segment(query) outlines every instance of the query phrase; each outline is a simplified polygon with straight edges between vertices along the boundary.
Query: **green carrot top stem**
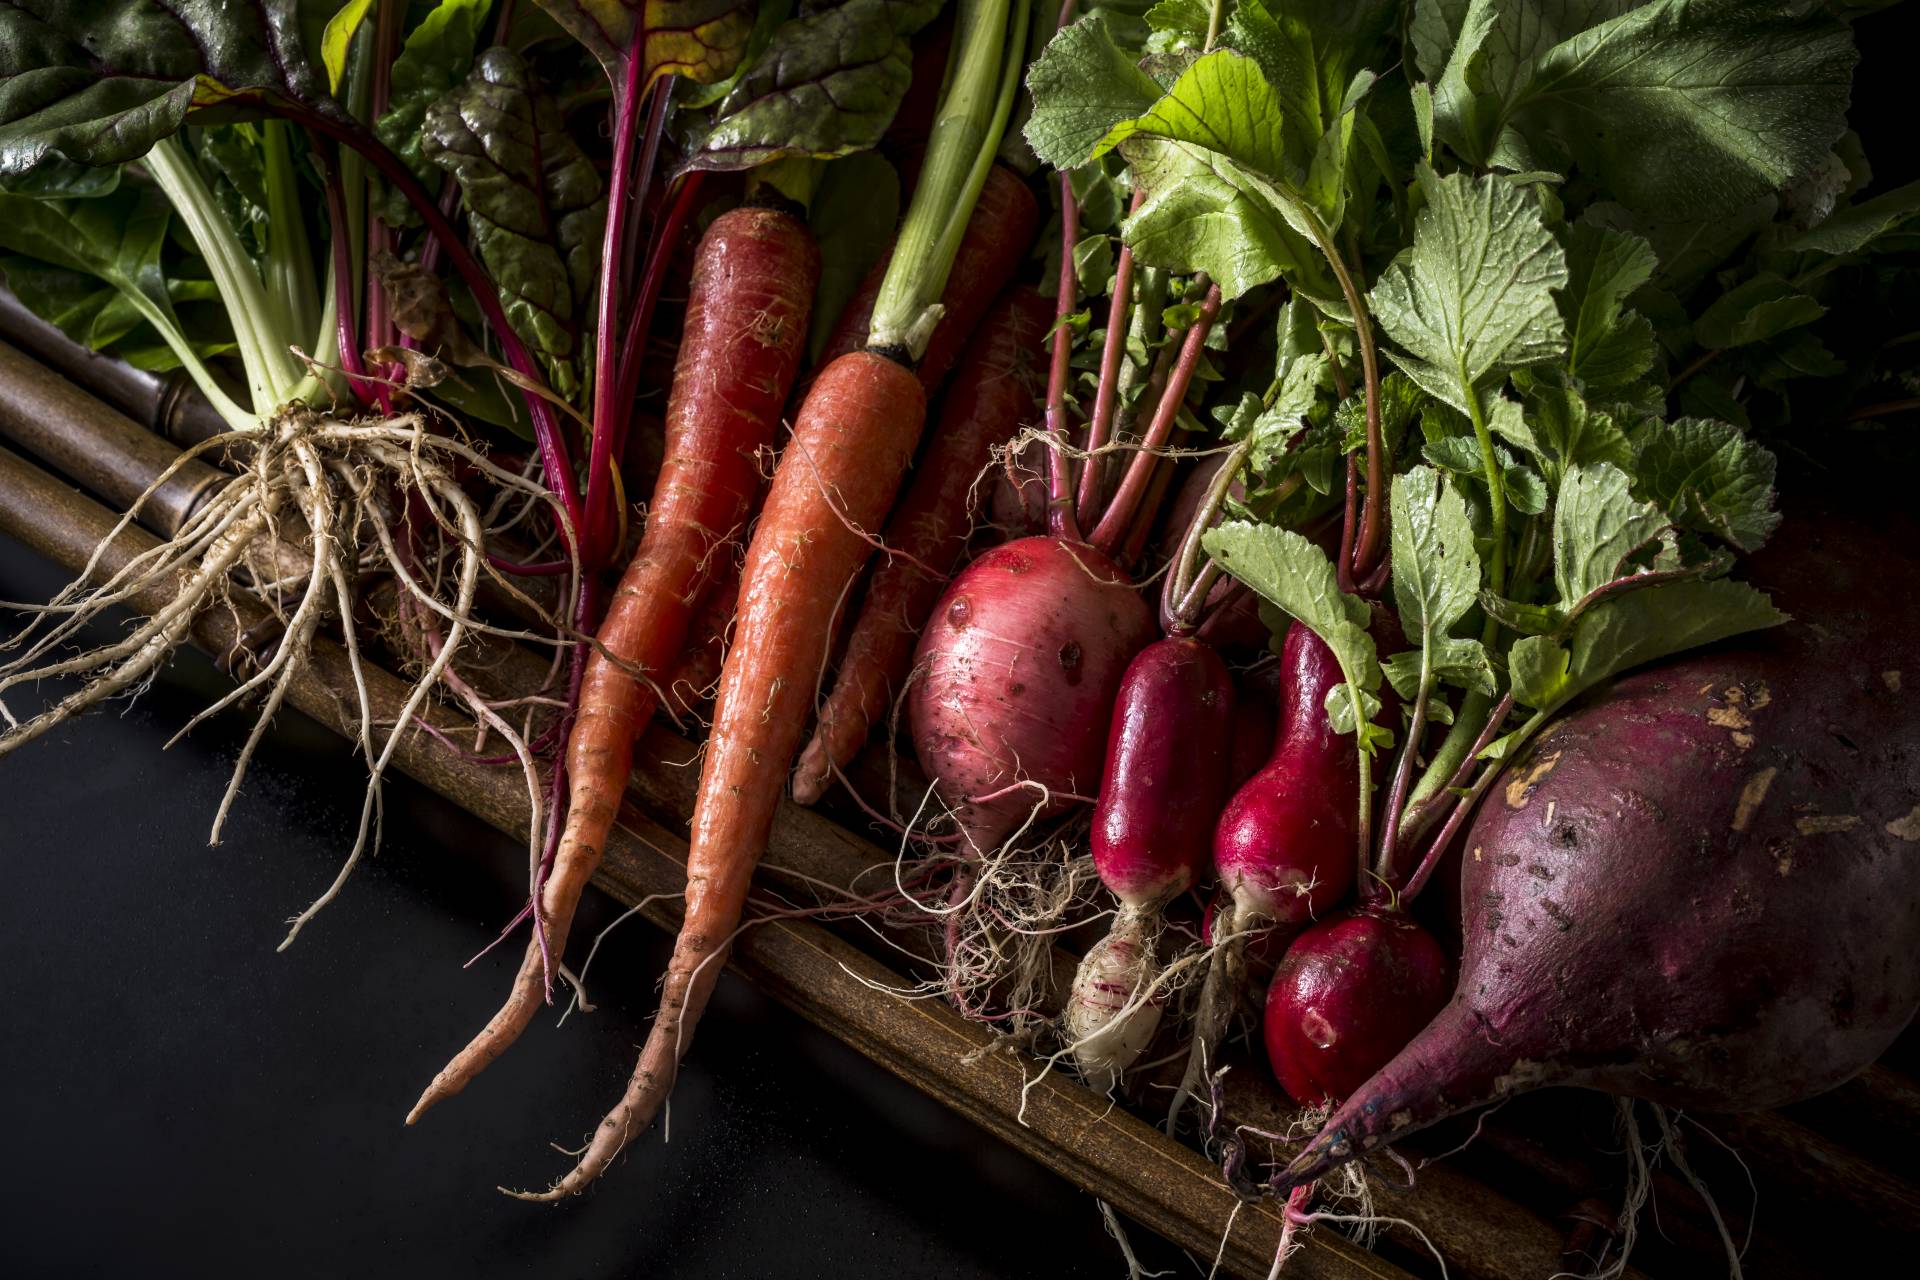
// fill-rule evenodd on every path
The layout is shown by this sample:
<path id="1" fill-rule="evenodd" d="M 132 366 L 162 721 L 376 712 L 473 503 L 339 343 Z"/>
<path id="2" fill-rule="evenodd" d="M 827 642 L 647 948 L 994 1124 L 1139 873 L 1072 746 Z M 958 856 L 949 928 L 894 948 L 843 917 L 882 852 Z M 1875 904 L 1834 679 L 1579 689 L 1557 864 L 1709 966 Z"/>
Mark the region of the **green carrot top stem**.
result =
<path id="1" fill-rule="evenodd" d="M 1019 84 L 1032 0 L 960 0 L 956 21 L 955 50 L 936 113 L 921 172 L 875 305 L 868 341 L 871 347 L 904 348 L 913 359 L 921 357 L 943 310 L 939 302 L 969 218 L 991 166 Z"/>

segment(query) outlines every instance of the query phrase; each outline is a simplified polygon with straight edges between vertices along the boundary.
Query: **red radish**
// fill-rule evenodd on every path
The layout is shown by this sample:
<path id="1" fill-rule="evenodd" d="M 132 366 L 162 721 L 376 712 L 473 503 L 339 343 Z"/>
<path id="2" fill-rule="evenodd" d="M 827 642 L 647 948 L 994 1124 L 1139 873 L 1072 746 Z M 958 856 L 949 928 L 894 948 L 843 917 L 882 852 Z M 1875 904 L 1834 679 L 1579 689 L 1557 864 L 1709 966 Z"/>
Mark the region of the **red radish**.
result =
<path id="1" fill-rule="evenodd" d="M 958 822 L 968 849 L 988 853 L 1028 818 L 1056 813 L 1098 785 L 1107 719 L 1128 663 L 1154 632 L 1152 609 L 1112 561 L 1086 545 L 1042 536 L 1017 540 L 984 553 L 951 582 L 919 644 L 915 666 L 921 671 L 908 699 L 917 759 Z"/>
<path id="2" fill-rule="evenodd" d="M 813 736 L 801 757 L 793 782 L 794 799 L 803 804 L 815 804 L 830 783 L 834 772 L 861 750 L 873 725 L 883 722 L 912 664 L 914 646 L 950 575 L 964 554 L 973 523 L 972 505 L 993 447 L 1010 439 L 1033 409 L 1038 389 L 1039 344 L 1050 321 L 1051 305 L 1031 289 L 1021 288 L 1004 297 L 971 343 L 943 407 L 939 429 L 916 470 L 913 482 L 889 519 L 884 541 L 894 556 L 881 555 Z"/>
<path id="3" fill-rule="evenodd" d="M 1283 1189 L 1443 1118 L 1531 1088 L 1566 1083 L 1702 1110 L 1734 1111 L 1780 1107 L 1837 1085 L 1876 1059 L 1920 1008 L 1920 855 L 1920 716 L 1900 674 L 1913 655 L 1909 604 L 1920 581 L 1912 524 L 1876 530 L 1857 518 L 1790 519 L 1773 545 L 1752 560 L 1751 577 L 1803 620 L 1619 681 L 1546 730 L 1496 781 L 1462 846 L 1463 955 L 1453 1000 L 1402 1052 L 1355 1092 L 1277 1183 Z"/>
<path id="4" fill-rule="evenodd" d="M 747 207 L 724 214 L 708 228 L 698 250 L 668 411 L 666 450 L 640 547 L 624 573 L 586 665 L 576 720 L 566 748 L 570 799 L 564 833 L 539 901 L 546 936 L 531 939 L 508 1000 L 484 1029 L 434 1079 L 407 1118 L 412 1124 L 433 1104 L 457 1093 L 518 1038 L 544 1000 L 550 957 L 562 954 L 580 896 L 598 864 L 630 772 L 633 740 L 656 708 L 656 688 L 635 677 L 634 670 L 664 672 L 681 654 L 692 618 L 718 566 L 731 562 L 729 540 L 741 534 L 761 485 L 760 453 L 771 446 L 803 349 L 820 257 L 803 223 L 781 210 Z"/>
<path id="5" fill-rule="evenodd" d="M 1282 1088 L 1304 1107 L 1342 1101 L 1401 1050 L 1448 1000 L 1451 967 L 1438 941 L 1401 911 L 1368 906 L 1317 924 L 1295 938 L 1278 967 L 1265 1001 L 1264 1036 L 1270 1063 Z"/>
<path id="6" fill-rule="evenodd" d="M 1109 934 L 1086 953 L 1075 979 L 1064 1019 L 1077 1063 L 1090 1084 L 1104 1092 L 1115 1086 L 1146 1046 L 1157 1027 L 1162 1001 L 1145 994 L 1160 970 L 1154 955 L 1162 906 L 1191 885 L 1206 864 L 1211 833 L 1224 790 L 1233 696 L 1231 677 L 1218 655 L 1207 645 L 1188 637 L 1172 637 L 1146 647 L 1127 668 L 1114 705 L 1104 778 L 1094 816 L 1091 850 L 1100 878 L 1121 904 Z"/>
<path id="7" fill-rule="evenodd" d="M 1269 762 L 1233 795 L 1216 825 L 1213 845 L 1215 864 L 1229 906 L 1195 1019 L 1193 1047 L 1187 1073 L 1169 1111 L 1171 1124 L 1200 1082 L 1245 986 L 1245 935 L 1263 921 L 1283 927 L 1300 926 L 1325 915 L 1353 889 L 1359 782 L 1355 751 L 1350 741 L 1332 730 L 1325 708 L 1327 693 L 1344 681 L 1338 663 L 1326 645 L 1303 625 L 1289 628 L 1282 651 L 1283 708 L 1279 733 Z"/>

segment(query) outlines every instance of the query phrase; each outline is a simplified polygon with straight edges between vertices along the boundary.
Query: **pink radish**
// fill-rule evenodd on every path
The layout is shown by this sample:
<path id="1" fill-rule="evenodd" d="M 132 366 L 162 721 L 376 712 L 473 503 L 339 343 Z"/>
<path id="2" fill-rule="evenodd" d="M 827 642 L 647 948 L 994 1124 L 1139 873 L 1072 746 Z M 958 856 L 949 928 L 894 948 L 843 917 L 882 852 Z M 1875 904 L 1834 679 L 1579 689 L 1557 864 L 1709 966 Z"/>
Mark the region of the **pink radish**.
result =
<path id="1" fill-rule="evenodd" d="M 1450 964 L 1433 936 L 1399 910 L 1370 905 L 1317 924 L 1296 938 L 1283 957 L 1266 996 L 1264 1038 L 1273 1072 L 1284 1090 L 1304 1107 L 1342 1101 L 1404 1047 L 1446 1002 L 1450 989 Z"/>
<path id="2" fill-rule="evenodd" d="M 1155 949 L 1163 904 L 1192 885 L 1206 864 L 1211 832 L 1225 788 L 1233 693 L 1230 674 L 1215 650 L 1194 638 L 1176 636 L 1148 646 L 1129 665 L 1114 704 L 1105 773 L 1093 821 L 1092 855 L 1102 880 L 1122 904 L 1108 935 L 1086 953 L 1075 979 L 1064 1019 L 1076 1061 L 1090 1085 L 1104 1092 L 1113 1088 L 1150 1041 L 1159 1022 L 1162 1000 L 1146 993 L 1159 972 Z"/>
<path id="3" fill-rule="evenodd" d="M 1198 1087 L 1246 981 L 1246 935 L 1260 922 L 1296 927 L 1325 915 L 1353 888 L 1359 781 L 1356 754 L 1349 739 L 1334 732 L 1324 707 L 1328 693 L 1344 680 L 1332 651 L 1306 627 L 1295 625 L 1288 630 L 1282 653 L 1283 716 L 1273 752 L 1265 766 L 1236 791 L 1216 825 L 1213 849 L 1221 887 L 1229 903 L 1221 916 L 1215 955 L 1201 996 L 1188 1070 L 1170 1108 L 1169 1123 L 1175 1123 L 1187 1097 Z"/>
<path id="4" fill-rule="evenodd" d="M 1038 535 L 1002 545 L 974 560 L 949 586 L 920 642 L 909 706 L 916 757 L 958 822 L 967 848 L 985 854 L 1029 819 L 1057 813 L 1098 785 L 1108 716 L 1128 662 L 1153 634 L 1152 610 L 1124 573 L 1105 556 L 1084 544 Z"/>

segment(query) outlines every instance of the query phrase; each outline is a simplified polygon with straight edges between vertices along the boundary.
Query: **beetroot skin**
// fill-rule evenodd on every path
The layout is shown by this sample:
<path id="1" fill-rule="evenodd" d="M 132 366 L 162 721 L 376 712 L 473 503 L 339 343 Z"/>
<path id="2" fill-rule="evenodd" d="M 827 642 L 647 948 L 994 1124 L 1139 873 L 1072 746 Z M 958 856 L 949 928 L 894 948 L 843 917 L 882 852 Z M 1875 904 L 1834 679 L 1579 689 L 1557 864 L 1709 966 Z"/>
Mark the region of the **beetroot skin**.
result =
<path id="1" fill-rule="evenodd" d="M 1268 991 L 1264 1021 L 1265 1042 L 1276 1079 L 1295 1101 L 1307 1107 L 1343 1100 L 1396 1055 L 1446 1003 L 1451 987 L 1450 965 L 1442 948 L 1428 932 L 1399 911 L 1366 906 L 1314 926 L 1292 941 Z"/>
<path id="2" fill-rule="evenodd" d="M 990 850 L 1031 814 L 1041 794 L 1020 782 L 1035 781 L 1056 792 L 1090 795 L 1100 782 L 1108 721 L 1128 661 L 1154 636 L 1153 610 L 1123 572 L 1095 549 L 1046 537 L 1027 537 L 987 551 L 953 579 L 921 638 L 909 706 L 915 754 L 976 850 Z"/>
<path id="3" fill-rule="evenodd" d="M 1514 1092 L 1551 1084 L 1580 1085 L 1682 1106 L 1727 1111 L 1774 1108 L 1834 1087 L 1870 1064 L 1911 1020 L 1920 1001 L 1920 716 L 1915 715 L 1912 627 L 1893 615 L 1910 609 L 1920 577 L 1913 526 L 1878 531 L 1858 522 L 1789 517 L 1783 543 L 1752 562 L 1751 578 L 1798 618 L 1786 626 L 1617 682 L 1545 732 L 1495 783 L 1465 840 L 1461 878 L 1464 952 L 1453 1001 L 1405 1050 L 1353 1095 L 1278 1183 L 1292 1186 L 1381 1143 Z"/>

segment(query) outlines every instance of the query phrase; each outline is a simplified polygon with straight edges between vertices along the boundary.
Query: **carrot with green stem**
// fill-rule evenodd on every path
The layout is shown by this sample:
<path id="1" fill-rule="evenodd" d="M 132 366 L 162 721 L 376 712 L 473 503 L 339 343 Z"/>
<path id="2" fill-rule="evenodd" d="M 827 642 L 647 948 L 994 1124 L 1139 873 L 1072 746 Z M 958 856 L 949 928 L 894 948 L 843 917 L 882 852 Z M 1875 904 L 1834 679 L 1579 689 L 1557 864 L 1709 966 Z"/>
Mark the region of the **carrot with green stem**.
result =
<path id="1" fill-rule="evenodd" d="M 802 355 L 819 265 L 818 250 L 803 223 L 781 209 L 746 207 L 725 214 L 709 228 L 699 247 L 668 411 L 666 452 L 640 547 L 621 579 L 584 670 L 576 720 L 567 743 L 568 816 L 549 875 L 537 893 L 546 938 L 532 938 L 506 1004 L 464 1050 L 435 1078 L 407 1118 L 413 1124 L 430 1106 L 460 1091 L 522 1033 L 541 1004 L 551 981 L 547 957 L 561 953 L 581 894 L 599 861 L 630 769 L 633 739 L 655 709 L 659 691 L 646 674 L 665 672 L 681 654 L 692 619 L 731 540 L 741 532 L 760 486 L 759 455 L 770 447 Z"/>
<path id="2" fill-rule="evenodd" d="M 1047 302 L 1029 288 L 1007 293 L 970 344 L 942 410 L 938 433 L 917 469 L 912 485 L 888 521 L 881 563 L 876 568 L 830 692 L 819 711 L 817 729 L 802 754 L 792 786 L 795 800 L 810 805 L 821 797 L 834 776 L 865 744 L 872 726 L 882 723 L 910 668 L 918 636 L 964 551 L 973 526 L 971 499 L 994 446 L 1004 444 L 1028 418 L 1036 401 L 1038 353 L 1050 317 Z"/>
<path id="3" fill-rule="evenodd" d="M 921 175 L 875 308 L 867 349 L 842 356 L 819 373 L 798 414 L 743 565 L 734 640 L 723 669 L 691 827 L 685 916 L 666 975 L 660 1008 L 625 1094 L 597 1128 L 575 1168 L 544 1193 L 514 1193 L 528 1199 L 557 1200 L 585 1188 L 655 1116 L 666 1097 L 740 921 L 754 870 L 765 847 L 790 765 L 800 745 L 815 682 L 847 583 L 864 562 L 919 440 L 926 397 L 910 365 L 925 349 L 943 310 L 938 302 L 1013 103 L 1025 40 L 1029 0 L 962 0 L 956 24 L 955 50 Z M 602 795 L 616 795 L 625 775 L 606 772 L 604 761 L 593 761 L 592 783 Z"/>

